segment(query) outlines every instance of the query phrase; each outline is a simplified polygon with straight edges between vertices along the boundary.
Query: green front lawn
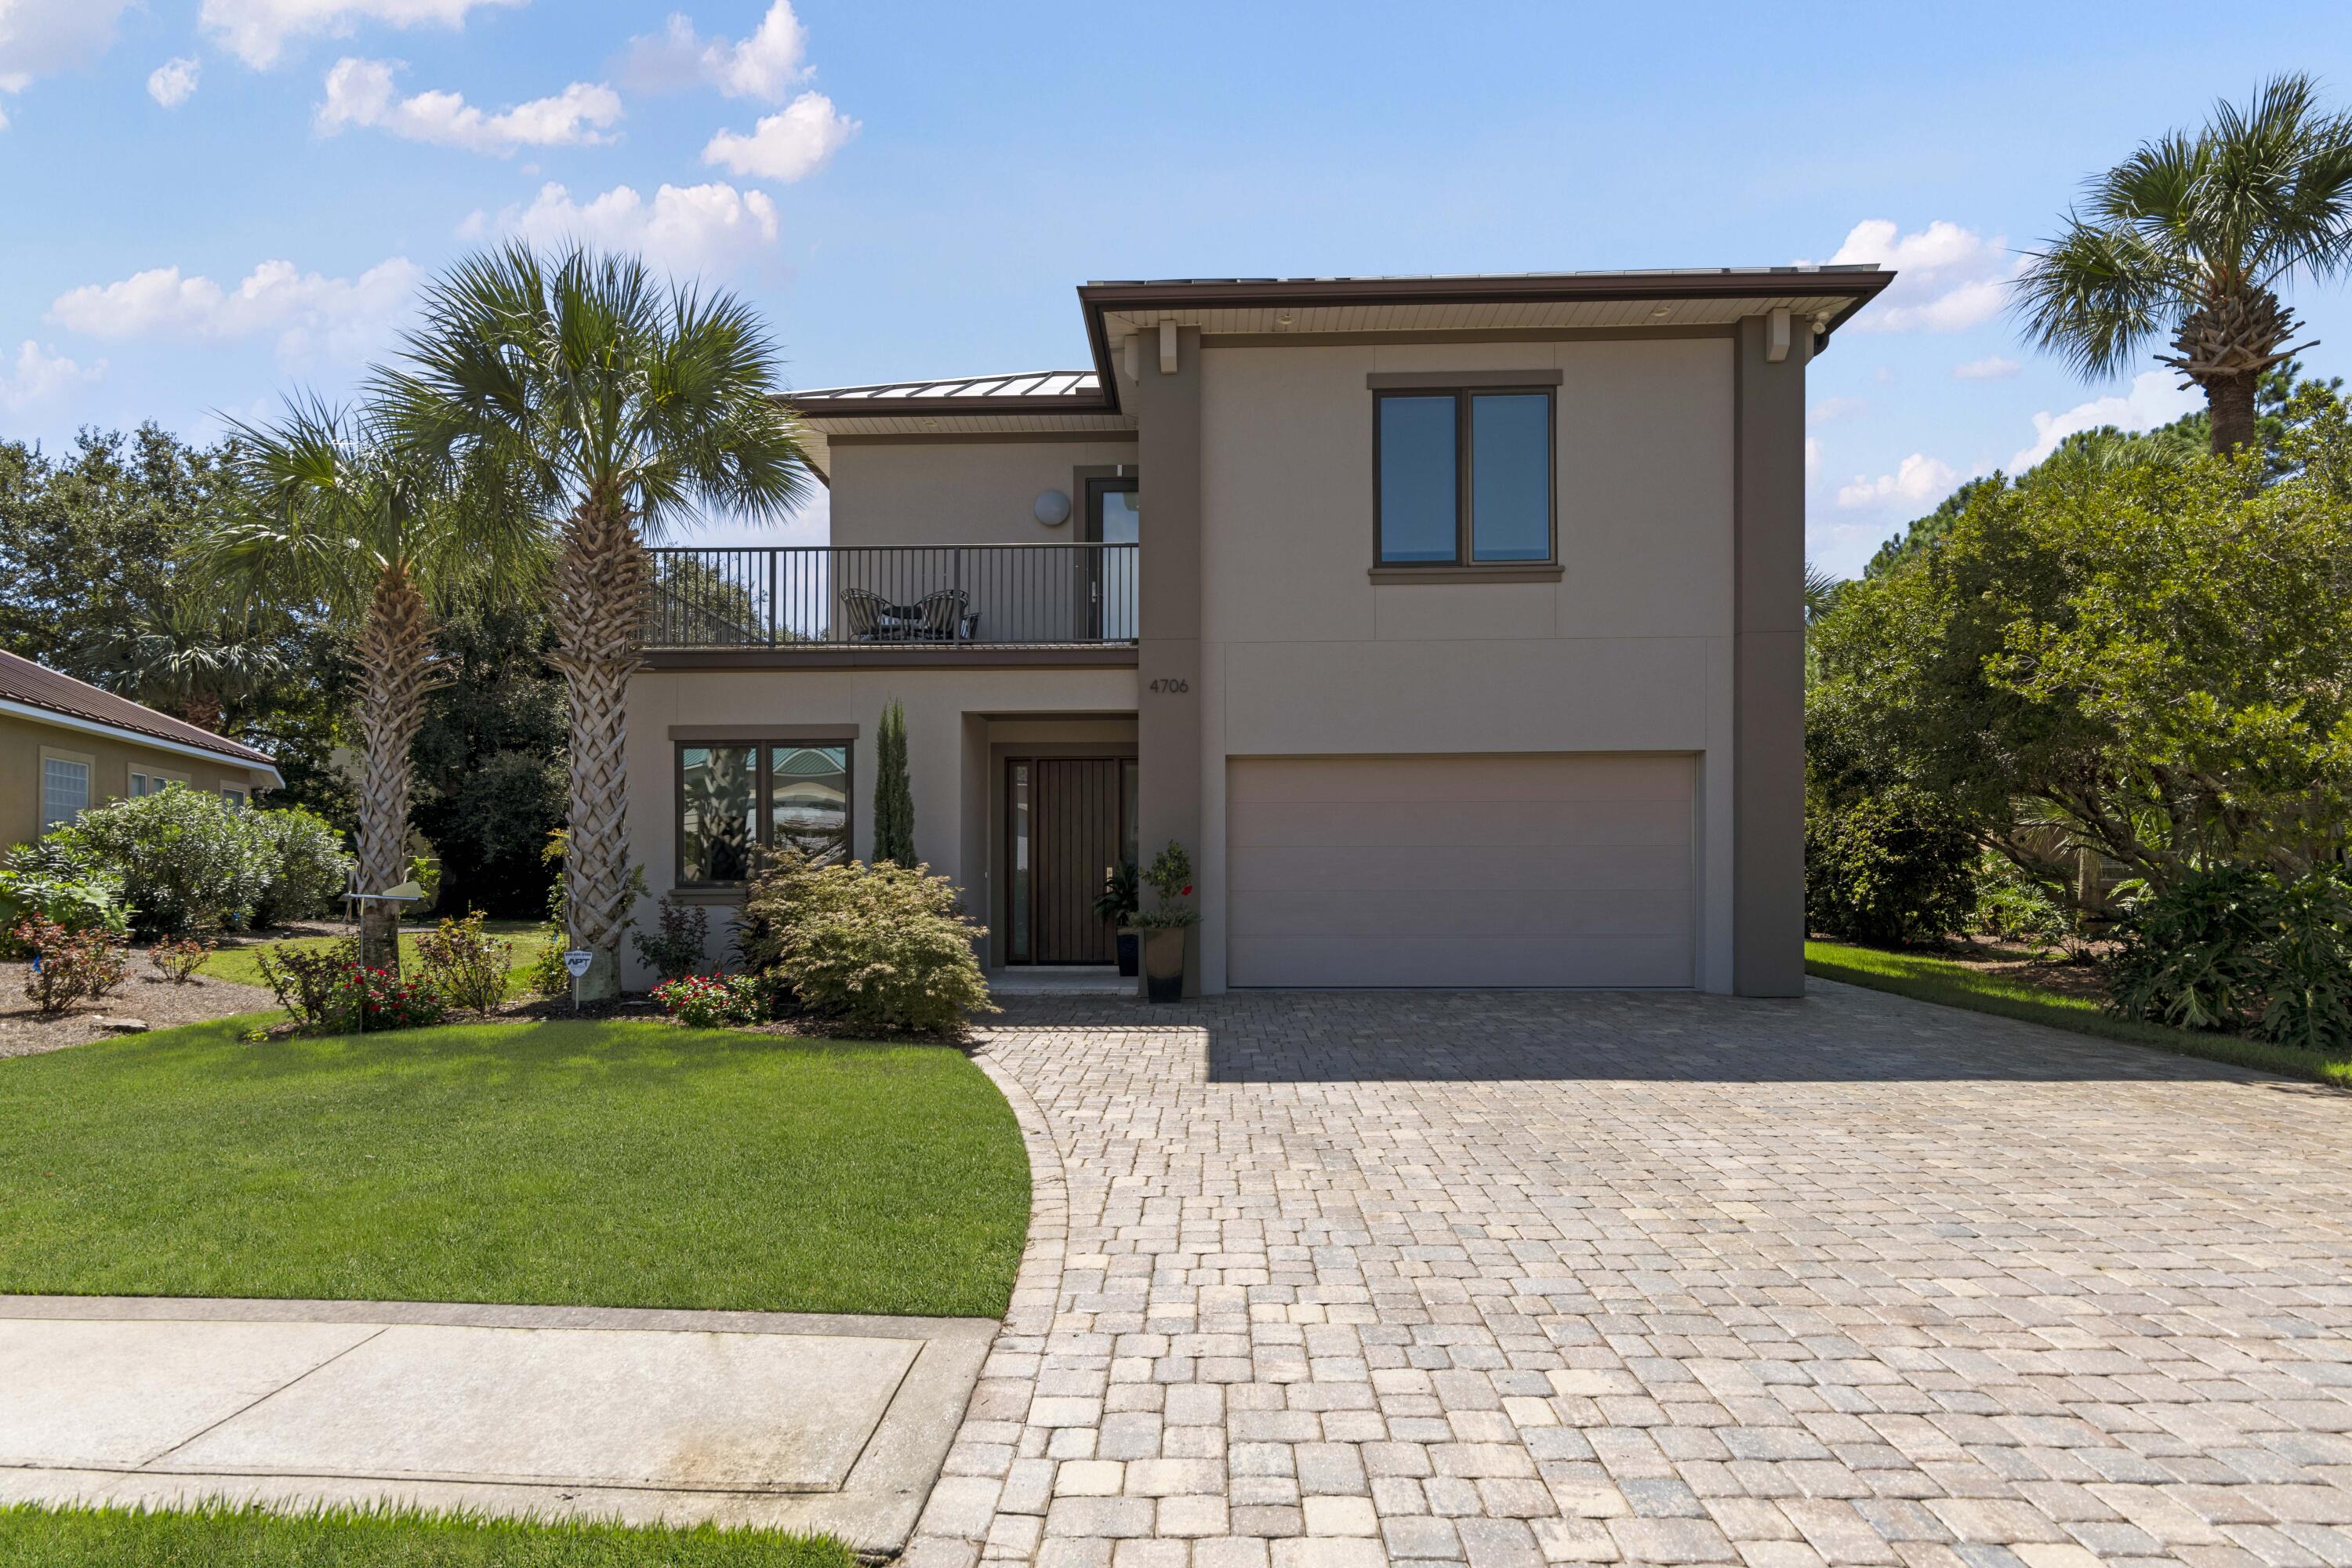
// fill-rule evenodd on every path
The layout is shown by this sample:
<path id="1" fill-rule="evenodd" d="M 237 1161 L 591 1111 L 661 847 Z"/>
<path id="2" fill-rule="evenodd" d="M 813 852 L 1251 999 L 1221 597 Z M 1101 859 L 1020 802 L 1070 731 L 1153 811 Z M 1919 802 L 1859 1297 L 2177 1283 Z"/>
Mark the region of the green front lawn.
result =
<path id="1" fill-rule="evenodd" d="M 1805 946 L 1808 973 L 1934 1003 L 2033 1022 L 2109 1039 L 2352 1088 L 2352 1058 L 2324 1056 L 2230 1035 L 2179 1029 L 2112 1016 L 2091 998 L 2067 995 L 1927 953 L 1887 951 L 1831 942 L 1809 941 Z"/>
<path id="2" fill-rule="evenodd" d="M 0 1563 L 55 1568 L 852 1568 L 856 1559 L 846 1547 L 827 1538 L 739 1529 L 630 1528 L 602 1523 L 540 1523 L 377 1510 L 334 1510 L 292 1515 L 218 1507 L 168 1513 L 96 1509 L 0 1508 Z"/>
<path id="3" fill-rule="evenodd" d="M 245 1024 L 226 1020 L 0 1063 L 0 1292 L 483 1301 L 994 1317 L 1004 1311 L 1028 1223 L 1028 1163 L 1011 1110 L 986 1076 L 953 1047 L 824 1043 L 634 1022 L 494 1023 L 380 1035 L 245 1042 Z"/>
<path id="4" fill-rule="evenodd" d="M 257 986 L 267 986 L 259 966 L 259 955 L 263 949 L 312 951 L 329 948 L 343 938 L 310 937 L 219 948 L 208 957 L 199 973 L 211 977 Z M 509 995 L 515 989 L 515 975 L 537 962 L 553 927 L 540 921 L 509 920 L 486 921 L 487 930 L 513 944 L 509 963 Z M 404 973 L 414 973 L 417 963 L 416 941 L 419 931 L 404 931 L 400 940 Z"/>

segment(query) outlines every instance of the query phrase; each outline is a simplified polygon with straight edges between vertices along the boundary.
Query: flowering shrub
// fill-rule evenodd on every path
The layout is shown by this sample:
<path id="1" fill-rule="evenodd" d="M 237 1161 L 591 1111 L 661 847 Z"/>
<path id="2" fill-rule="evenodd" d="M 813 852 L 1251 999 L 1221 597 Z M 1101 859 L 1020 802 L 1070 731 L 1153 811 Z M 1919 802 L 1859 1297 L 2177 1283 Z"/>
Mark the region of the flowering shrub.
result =
<path id="1" fill-rule="evenodd" d="M 39 1013 L 48 1016 L 62 1013 L 82 999 L 102 996 L 121 984 L 127 972 L 121 939 L 107 930 L 72 931 L 54 921 L 36 916 L 18 921 L 10 934 L 15 946 L 31 955 L 32 964 L 26 982 L 26 994 Z"/>
<path id="2" fill-rule="evenodd" d="M 513 943 L 487 934 L 484 915 L 477 910 L 461 921 L 443 917 L 436 931 L 420 936 L 416 944 L 425 980 L 451 1005 L 486 1015 L 503 1002 Z"/>
<path id="3" fill-rule="evenodd" d="M 215 942 L 190 938 L 159 941 L 149 950 L 150 962 L 160 973 L 175 984 L 187 984 L 215 949 Z"/>
<path id="4" fill-rule="evenodd" d="M 685 976 L 658 984 L 651 994 L 655 1001 L 669 1015 L 687 1026 L 705 1028 L 734 1026 L 756 1021 L 761 1013 L 758 983 L 749 975 L 725 976 L 713 973 Z"/>
<path id="5" fill-rule="evenodd" d="M 411 981 L 400 979 L 386 969 L 364 967 L 357 960 L 357 943 L 347 940 L 323 949 L 307 950 L 285 946 L 260 949 L 256 955 L 261 973 L 301 1033 L 328 1034 L 423 1026 L 439 1023 L 446 1016 L 449 1005 L 429 976 Z"/>

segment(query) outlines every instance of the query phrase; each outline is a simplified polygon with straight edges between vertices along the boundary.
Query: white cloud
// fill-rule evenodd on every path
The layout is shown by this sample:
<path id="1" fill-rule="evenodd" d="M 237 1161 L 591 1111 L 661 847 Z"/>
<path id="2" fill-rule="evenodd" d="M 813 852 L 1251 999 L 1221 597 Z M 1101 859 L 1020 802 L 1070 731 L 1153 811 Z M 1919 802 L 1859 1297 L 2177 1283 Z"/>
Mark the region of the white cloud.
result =
<path id="1" fill-rule="evenodd" d="M 1955 378 L 1964 380 L 1999 380 L 2011 378 L 2018 374 L 2023 366 L 2018 362 L 1995 353 L 1957 365 L 1952 373 Z"/>
<path id="2" fill-rule="evenodd" d="M 89 62 L 112 44 L 116 23 L 129 0 L 0 0 L 0 94 L 21 94 L 36 79 Z M 0 113 L 0 131 L 9 123 L 4 111 Z"/>
<path id="3" fill-rule="evenodd" d="M 48 401 L 74 385 L 95 381 L 104 374 L 105 361 L 85 367 L 68 357 L 45 353 L 35 341 L 23 341 L 12 365 L 0 365 L 0 407 L 15 412 Z"/>
<path id="4" fill-rule="evenodd" d="M 602 84 L 572 83 L 558 95 L 529 101 L 490 115 L 450 91 L 427 91 L 402 99 L 393 84 L 397 62 L 346 57 L 331 68 L 324 80 L 325 98 L 317 107 L 314 122 L 320 133 L 332 135 L 347 126 L 377 127 L 404 139 L 503 156 L 525 147 L 602 144 L 611 139 L 600 132 L 622 118 L 619 95 Z"/>
<path id="5" fill-rule="evenodd" d="M 198 88 L 201 63 L 194 57 L 180 57 L 168 60 L 151 73 L 146 80 L 149 95 L 159 104 L 168 109 L 178 107 L 188 100 Z"/>
<path id="6" fill-rule="evenodd" d="M 2014 455 L 2008 467 L 2009 473 L 2019 474 L 2045 459 L 2067 436 L 2111 425 L 2127 431 L 2145 431 L 2171 422 L 2203 406 L 2203 397 L 2195 388 L 2179 388 L 2171 372 L 2150 371 L 2138 375 L 2126 394 L 2091 400 L 2059 414 L 2038 412 L 2032 416 L 2038 436 L 2034 444 Z"/>
<path id="7" fill-rule="evenodd" d="M 1836 503 L 1840 508 L 1850 509 L 1876 506 L 1897 501 L 1922 510 L 1940 500 L 1958 485 L 1960 476 L 1947 462 L 1916 452 L 1903 458 L 1895 473 L 1873 478 L 1858 475 L 1837 491 Z"/>
<path id="8" fill-rule="evenodd" d="M 394 258 L 350 279 L 302 273 L 290 261 L 265 260 L 232 289 L 202 275 L 184 276 L 177 267 L 153 268 L 109 284 L 86 285 L 57 298 L 47 319 L 70 331 L 110 341 L 161 335 L 218 341 L 275 332 L 280 356 L 293 361 L 323 350 L 339 360 L 362 357 L 389 339 L 393 323 L 422 279 L 422 269 L 404 258 Z"/>
<path id="9" fill-rule="evenodd" d="M 495 219 L 478 210 L 459 228 L 461 237 L 478 238 L 493 232 L 511 235 L 540 246 L 577 240 L 600 248 L 634 251 L 674 273 L 689 274 L 726 268 L 772 245 L 779 232 L 777 208 L 766 194 L 719 183 L 686 187 L 661 184 L 649 203 L 629 185 L 619 185 L 582 204 L 562 184 L 546 184 L 529 206 L 505 208 Z"/>
<path id="10" fill-rule="evenodd" d="M 2011 260 L 1999 236 L 1989 240 L 1949 221 L 1936 220 L 1924 229 L 1905 236 L 1892 219 L 1867 219 L 1854 226 L 1831 261 L 1835 264 L 1873 264 L 1895 269 L 1899 275 L 1876 301 L 1855 317 L 1855 329 L 1874 331 L 1922 331 L 1949 332 L 1979 325 L 1999 314 L 2007 300 L 2006 282 L 2024 259 Z"/>
<path id="11" fill-rule="evenodd" d="M 462 27 L 470 11 L 478 6 L 519 5 L 528 0 L 204 0 L 198 20 L 209 35 L 252 68 L 267 68 L 277 62 L 289 40 L 309 35 L 348 36 L 361 21 L 373 21 L 402 28 L 425 25 Z"/>
<path id="12" fill-rule="evenodd" d="M 857 132 L 860 123 L 836 112 L 831 100 L 823 94 L 809 92 L 800 95 L 781 113 L 761 118 L 750 136 L 722 129 L 703 150 L 704 163 L 723 165 L 737 175 L 790 183 L 813 173 Z"/>
<path id="13" fill-rule="evenodd" d="M 662 33 L 633 38 L 625 58 L 625 72 L 629 84 L 647 91 L 677 90 L 698 84 L 712 86 L 724 95 L 782 101 L 793 87 L 810 74 L 805 59 L 806 34 L 788 0 L 776 0 L 752 36 L 738 42 L 699 37 L 688 16 L 672 13 Z"/>

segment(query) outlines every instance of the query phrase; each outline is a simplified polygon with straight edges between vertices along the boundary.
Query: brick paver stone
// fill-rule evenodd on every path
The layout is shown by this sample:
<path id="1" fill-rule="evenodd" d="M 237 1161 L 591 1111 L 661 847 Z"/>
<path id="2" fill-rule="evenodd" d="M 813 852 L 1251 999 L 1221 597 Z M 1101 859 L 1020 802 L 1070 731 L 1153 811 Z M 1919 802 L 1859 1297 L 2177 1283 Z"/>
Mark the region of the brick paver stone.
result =
<path id="1" fill-rule="evenodd" d="M 910 1568 L 1376 1568 L 1388 1563 L 1529 1568 L 1569 1563 L 1929 1565 L 2352 1564 L 2352 1100 L 2332 1091 L 1817 982 L 1803 1002 L 1767 1003 L 1673 994 L 1246 994 L 1159 1009 L 1109 997 L 1014 998 L 980 1055 L 1020 1115 L 1035 1176 L 1034 1226 L 1012 1309 L 908 1553 Z"/>

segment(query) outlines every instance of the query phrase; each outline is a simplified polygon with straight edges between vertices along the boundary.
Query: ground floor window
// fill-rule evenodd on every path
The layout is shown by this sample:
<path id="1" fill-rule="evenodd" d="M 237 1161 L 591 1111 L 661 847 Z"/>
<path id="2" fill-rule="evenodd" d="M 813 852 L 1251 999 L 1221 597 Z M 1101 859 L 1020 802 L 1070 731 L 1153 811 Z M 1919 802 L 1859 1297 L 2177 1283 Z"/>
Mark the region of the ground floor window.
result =
<path id="1" fill-rule="evenodd" d="M 90 763 L 45 755 L 42 774 L 42 822 L 44 829 L 72 823 L 90 804 Z"/>
<path id="2" fill-rule="evenodd" d="M 851 757 L 848 743 L 797 744 L 744 742 L 680 745 L 677 749 L 677 882 L 681 885 L 729 885 L 749 881 L 760 850 L 788 847 L 820 865 L 847 859 L 851 845 Z"/>
<path id="3" fill-rule="evenodd" d="M 226 787 L 220 790 L 222 801 L 230 810 L 242 810 L 247 803 L 246 792 Z"/>

